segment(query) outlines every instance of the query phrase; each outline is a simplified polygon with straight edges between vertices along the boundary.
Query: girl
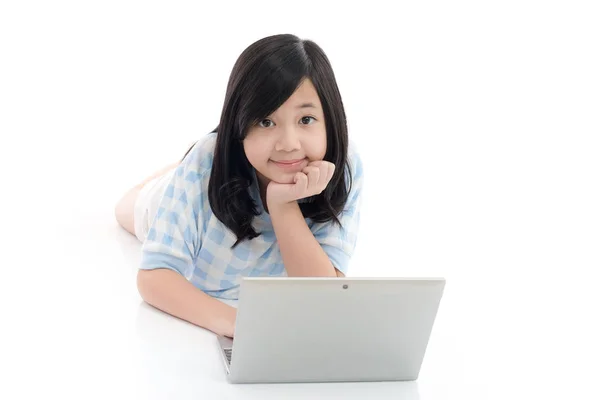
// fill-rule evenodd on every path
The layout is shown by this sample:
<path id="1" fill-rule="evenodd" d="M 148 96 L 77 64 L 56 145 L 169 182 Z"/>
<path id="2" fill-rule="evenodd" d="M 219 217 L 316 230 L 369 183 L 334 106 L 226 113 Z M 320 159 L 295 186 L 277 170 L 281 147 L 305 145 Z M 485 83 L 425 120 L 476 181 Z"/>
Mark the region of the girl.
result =
<path id="1" fill-rule="evenodd" d="M 138 290 L 144 301 L 155 307 L 220 335 L 233 337 L 237 309 L 226 303 L 237 298 L 242 277 L 271 276 L 344 277 L 355 246 L 359 217 L 362 182 L 362 165 L 357 153 L 348 140 L 345 111 L 331 65 L 321 48 L 312 41 L 286 34 L 267 37 L 250 45 L 236 61 L 229 80 L 219 125 L 191 147 L 181 161 L 158 172 L 126 193 L 116 206 L 116 217 L 119 224 L 142 241 L 142 258 L 137 281 Z"/>

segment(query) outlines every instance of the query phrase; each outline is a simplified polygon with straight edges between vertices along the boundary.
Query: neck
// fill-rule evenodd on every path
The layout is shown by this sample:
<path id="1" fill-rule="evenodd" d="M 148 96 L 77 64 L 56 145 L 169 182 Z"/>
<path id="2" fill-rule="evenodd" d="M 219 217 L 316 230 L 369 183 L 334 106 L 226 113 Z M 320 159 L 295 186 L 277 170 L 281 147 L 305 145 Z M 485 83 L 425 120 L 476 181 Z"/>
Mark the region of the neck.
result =
<path id="1" fill-rule="evenodd" d="M 257 172 L 257 178 L 258 189 L 260 197 L 263 207 L 267 213 L 269 213 L 267 203 L 267 197 L 266 195 L 267 187 L 270 181 L 259 173 Z"/>

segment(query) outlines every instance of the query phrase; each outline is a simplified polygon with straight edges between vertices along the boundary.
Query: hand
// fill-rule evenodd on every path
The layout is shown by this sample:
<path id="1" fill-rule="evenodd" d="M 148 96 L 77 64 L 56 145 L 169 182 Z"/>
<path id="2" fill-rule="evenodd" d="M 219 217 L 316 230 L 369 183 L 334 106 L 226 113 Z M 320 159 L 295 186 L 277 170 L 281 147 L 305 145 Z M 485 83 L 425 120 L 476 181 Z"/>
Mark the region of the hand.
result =
<path id="1" fill-rule="evenodd" d="M 232 338 L 234 337 L 236 320 L 237 314 L 237 309 L 228 305 L 223 304 L 224 308 L 224 312 L 218 316 L 220 317 L 216 321 L 216 325 L 213 330 L 216 334 L 227 337 Z"/>
<path id="2" fill-rule="evenodd" d="M 292 184 L 283 184 L 271 181 L 267 187 L 267 203 L 269 207 L 292 202 L 308 197 L 320 194 L 326 187 L 332 178 L 335 168 L 333 163 L 325 161 L 312 161 L 300 172 L 296 173 Z"/>
<path id="3" fill-rule="evenodd" d="M 230 338 L 234 338 L 235 330 L 235 318 L 229 322 L 225 328 L 222 335 Z"/>

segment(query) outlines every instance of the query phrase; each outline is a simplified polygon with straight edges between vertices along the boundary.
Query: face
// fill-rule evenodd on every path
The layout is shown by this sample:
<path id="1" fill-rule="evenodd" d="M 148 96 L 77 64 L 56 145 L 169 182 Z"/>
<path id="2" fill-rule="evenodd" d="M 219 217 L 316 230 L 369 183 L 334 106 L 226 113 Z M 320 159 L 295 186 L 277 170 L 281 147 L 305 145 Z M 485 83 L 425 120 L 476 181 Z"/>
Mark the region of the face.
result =
<path id="1" fill-rule="evenodd" d="M 305 79 L 295 92 L 272 114 L 249 129 L 248 133 L 243 142 L 245 153 L 252 166 L 256 169 L 258 178 L 262 185 L 266 185 L 270 180 L 279 183 L 293 183 L 293 176 L 305 167 L 312 161 L 322 160 L 326 152 L 326 130 L 323 110 L 316 90 L 309 79 Z"/>

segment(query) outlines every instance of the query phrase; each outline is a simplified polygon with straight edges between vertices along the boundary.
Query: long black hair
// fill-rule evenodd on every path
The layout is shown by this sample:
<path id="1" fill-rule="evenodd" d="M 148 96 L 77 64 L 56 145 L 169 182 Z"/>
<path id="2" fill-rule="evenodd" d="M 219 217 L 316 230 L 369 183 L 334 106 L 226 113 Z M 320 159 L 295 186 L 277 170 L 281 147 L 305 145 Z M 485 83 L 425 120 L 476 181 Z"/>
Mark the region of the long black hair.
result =
<path id="1" fill-rule="evenodd" d="M 210 205 L 215 216 L 237 236 L 235 246 L 245 239 L 251 240 L 260 234 L 252 226 L 253 217 L 261 214 L 248 189 L 253 181 L 253 169 L 244 152 L 243 141 L 252 125 L 265 118 L 281 106 L 295 91 L 305 79 L 310 79 L 319 96 L 323 109 L 326 126 L 327 146 L 324 160 L 331 162 L 336 166 L 333 177 L 322 193 L 299 203 L 303 216 L 317 222 L 326 222 L 332 220 L 339 224 L 338 216 L 346 203 L 352 182 L 348 164 L 348 138 L 346 117 L 341 97 L 330 62 L 322 49 L 313 41 L 303 40 L 292 34 L 281 34 L 260 39 L 245 49 L 236 61 L 229 79 L 219 125 L 212 131 L 217 133 L 213 162 L 208 189 Z"/>

